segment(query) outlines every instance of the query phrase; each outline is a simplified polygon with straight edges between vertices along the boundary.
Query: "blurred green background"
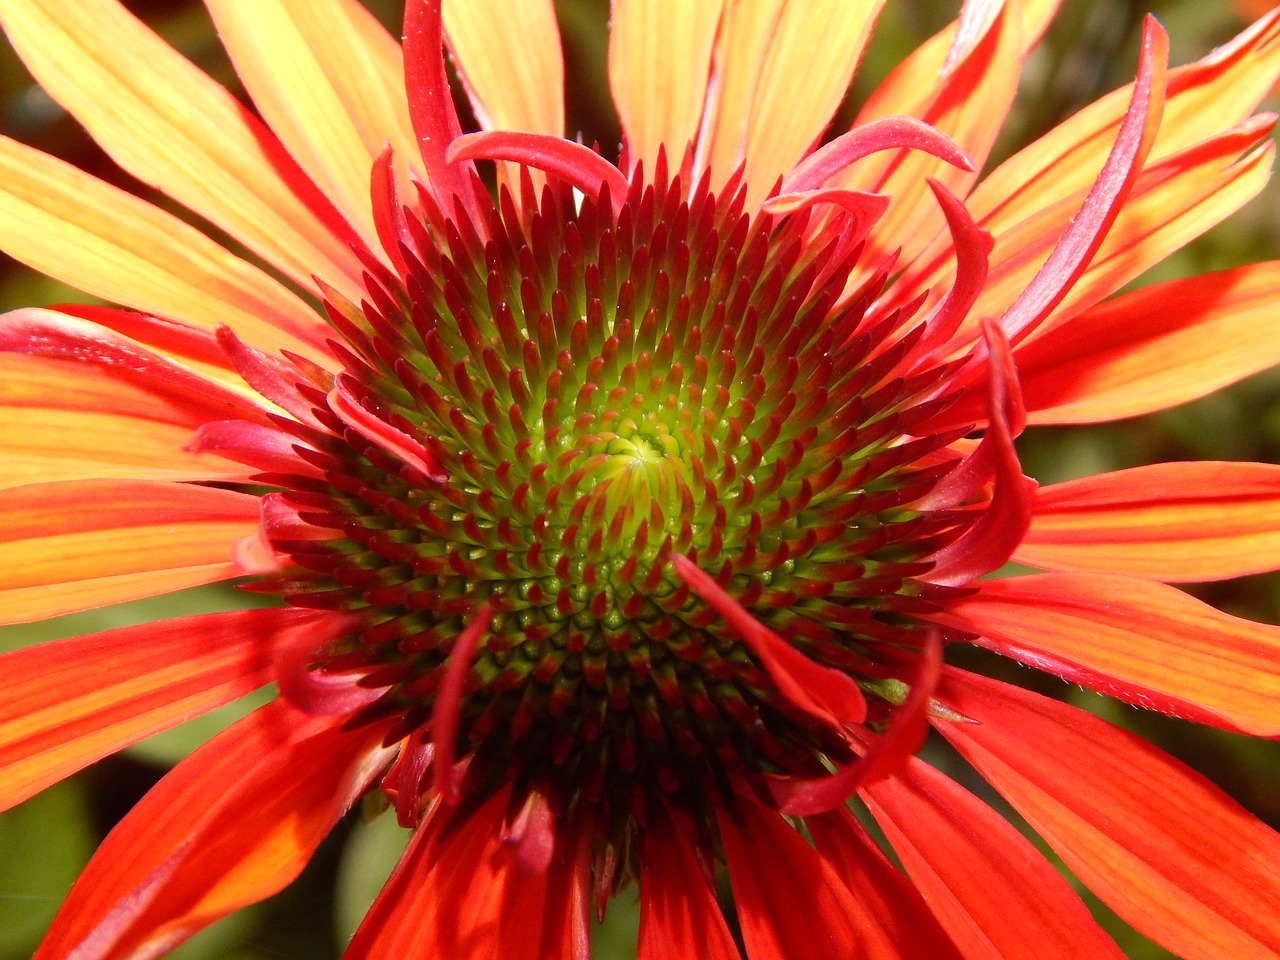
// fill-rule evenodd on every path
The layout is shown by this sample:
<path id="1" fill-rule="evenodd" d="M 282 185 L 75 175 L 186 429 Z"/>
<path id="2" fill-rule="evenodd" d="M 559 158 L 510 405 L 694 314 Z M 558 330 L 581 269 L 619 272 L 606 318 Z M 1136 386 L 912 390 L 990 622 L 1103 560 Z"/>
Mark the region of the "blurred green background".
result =
<path id="1" fill-rule="evenodd" d="M 123 751 L 0 817 L 0 960 L 28 959 L 74 877 L 107 831 L 173 763 L 254 704 L 240 703 Z M 1172 63 L 1182 63 L 1202 55 L 1242 27 L 1241 13 L 1229 3 L 1177 0 L 1097 4 L 1067 0 L 1057 23 L 1025 68 L 1022 92 L 994 160 L 1034 138 L 1096 96 L 1132 79 L 1140 19 L 1149 9 L 1160 17 L 1172 36 Z M 183 960 L 322 960 L 337 956 L 392 864 L 406 837 L 389 816 L 366 820 L 353 813 L 325 843 L 304 875 L 284 893 L 213 926 L 171 954 Z M 1280 374 L 1273 371 L 1176 410 L 1115 425 L 1031 431 L 1019 443 L 1027 472 L 1044 482 L 1154 461 L 1182 459 L 1245 459 L 1280 462 Z M 1087 707 L 1144 735 L 1203 772 L 1272 825 L 1280 825 L 1280 745 L 1221 733 L 1124 706 L 974 651 L 952 651 L 953 659 Z M 6 44 L 0 47 L 0 130 L 130 189 L 137 189 L 30 80 Z M 606 0 L 558 0 L 568 60 L 570 130 L 609 145 L 619 137 L 604 82 Z M 1280 244 L 1280 194 L 1274 185 L 1240 214 L 1141 279 L 1140 283 L 1276 257 Z M 218 586 L 0 632 L 0 649 L 143 621 L 246 604 L 248 597 Z M 846 118 L 880 77 L 955 13 L 956 3 L 891 0 L 843 113 Z M 134 1 L 126 4 L 194 61 L 243 96 L 199 2 Z M 1194 594 L 1234 614 L 1280 623 L 1280 578 L 1268 575 L 1195 587 Z M 0 256 L 0 309 L 87 299 Z M 633 958 L 638 910 L 631 895 L 612 902 L 606 924 L 594 932 L 598 960 Z M 1090 899 L 1103 921 L 1134 960 L 1168 957 Z M 941 745 L 929 743 L 929 759 L 1018 819 Z M 369 0 L 369 6 L 398 34 L 399 2 Z"/>

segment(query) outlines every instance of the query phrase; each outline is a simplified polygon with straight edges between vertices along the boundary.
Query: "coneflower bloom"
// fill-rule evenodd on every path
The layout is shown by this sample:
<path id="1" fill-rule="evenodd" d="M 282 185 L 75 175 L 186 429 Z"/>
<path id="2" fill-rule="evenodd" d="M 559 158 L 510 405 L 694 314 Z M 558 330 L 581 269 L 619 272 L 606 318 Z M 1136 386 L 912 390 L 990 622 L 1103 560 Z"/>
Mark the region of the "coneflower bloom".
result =
<path id="1" fill-rule="evenodd" d="M 32 646 L 0 659 L 0 797 L 10 806 L 111 752 L 273 681 L 280 695 L 180 762 L 113 830 L 71 891 L 37 957 L 155 958 L 210 921 L 284 887 L 357 797 L 382 794 L 408 833 L 404 854 L 346 950 L 346 958 L 586 958 L 590 917 L 638 886 L 643 958 L 1119 958 L 1068 882 L 1005 818 L 915 754 L 930 727 L 952 744 L 1099 898 L 1142 933 L 1192 960 L 1280 957 L 1280 838 L 1214 786 L 1154 747 L 1086 712 L 945 663 L 952 646 L 972 643 L 1126 701 L 1257 737 L 1280 735 L 1280 628 L 1229 617 L 1168 584 L 1239 576 L 1280 567 L 1280 466 L 1246 463 L 1165 463 L 1040 487 L 1024 475 L 1013 442 L 1026 424 L 1083 424 L 1134 416 L 1189 400 L 1277 362 L 1280 262 L 1115 291 L 1254 196 L 1270 175 L 1272 115 L 1253 113 L 1280 70 L 1280 17 L 1268 17 L 1198 63 L 1167 71 L 1165 33 L 1147 21 L 1136 79 L 981 176 L 1025 60 L 1056 4 L 976 1 L 886 78 L 847 131 L 828 129 L 882 7 L 873 0 L 613 0 L 608 76 L 625 137 L 620 152 L 564 138 L 560 43 L 551 0 L 409 0 L 401 48 L 355 0 L 205 0 L 257 113 L 248 110 L 111 0 L 0 0 L 4 31 L 32 73 L 119 165 L 236 241 L 239 254 L 155 206 L 11 140 L 0 141 L 0 239 L 9 255 L 117 306 L 18 309 L 2 318 L 0 615 L 18 623 L 230 578 L 280 601 L 261 609 L 193 616 Z M 482 130 L 462 132 L 445 77 L 448 49 Z M 889 840 L 899 871 L 849 808 L 855 797 Z M 715 890 L 726 878 L 736 917 L 732 930 Z M 1011 560 L 1044 572 L 989 579 Z"/>

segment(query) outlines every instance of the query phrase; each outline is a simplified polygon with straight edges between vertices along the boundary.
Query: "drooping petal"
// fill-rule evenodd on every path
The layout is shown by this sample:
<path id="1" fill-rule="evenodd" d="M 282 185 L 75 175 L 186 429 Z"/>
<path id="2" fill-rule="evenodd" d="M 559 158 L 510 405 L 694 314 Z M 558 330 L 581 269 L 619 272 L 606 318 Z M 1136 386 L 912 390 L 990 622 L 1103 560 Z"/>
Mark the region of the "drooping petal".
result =
<path id="1" fill-rule="evenodd" d="M 1164 584 L 1127 577 L 1084 574 L 1047 574 L 984 581 L 975 594 L 952 603 L 935 620 L 978 634 L 978 642 L 998 652 L 1126 700 L 1204 722 L 1266 736 L 1280 735 L 1280 627 L 1235 618 Z"/>
<path id="2" fill-rule="evenodd" d="M 844 96 L 884 0 L 850 3 L 839 0 L 750 0 L 725 7 L 713 61 L 713 78 L 697 156 L 698 170 L 710 168 L 716 189 L 742 164 L 749 204 L 758 204 L 773 186 L 816 142 Z"/>
<path id="3" fill-rule="evenodd" d="M 523 872 L 512 848 L 503 841 L 503 824 L 510 793 L 505 787 L 460 822 L 454 822 L 437 807 L 414 835 L 401 860 L 369 910 L 343 956 L 344 960 L 382 960 L 431 956 L 502 960 L 587 960 L 585 935 L 586 846 L 570 837 L 560 844 L 547 871 Z"/>
<path id="4" fill-rule="evenodd" d="M 1274 321 L 1274 304 L 1280 293 L 1280 260 L 1154 284 L 1107 301 L 1030 341 L 1015 351 L 1031 424 L 1099 422 L 1144 414 L 1193 400 L 1280 362 L 1280 330 Z"/>
<path id="5" fill-rule="evenodd" d="M 119 378 L 108 368 L 63 359 L 0 354 L 0 416 L 5 426 L 0 432 L 0 487 L 47 481 L 116 477 L 169 480 L 244 479 L 246 470 L 220 457 L 190 453 L 183 449 L 200 422 L 213 413 L 195 399 L 150 389 L 148 384 Z"/>
<path id="6" fill-rule="evenodd" d="M 231 544 L 254 533 L 258 525 L 257 497 L 227 490 L 161 481 L 103 480 L 45 482 L 9 488 L 0 500 L 0 623 L 24 622 L 233 577 L 240 573 L 231 560 Z"/>
<path id="7" fill-rule="evenodd" d="M 1074 874 L 1133 927 L 1186 960 L 1273 960 L 1280 952 L 1280 837 L 1204 778 L 1141 739 L 1083 711 L 1006 684 L 950 669 L 944 683 L 943 702 L 977 723 L 934 722 L 937 727 L 1017 809 L 1062 858 Z"/>
<path id="8" fill-rule="evenodd" d="M 864 904 L 864 912 L 883 927 L 886 935 L 905 959 L 958 960 L 961 956 L 955 944 L 943 929 L 919 892 L 869 837 L 846 807 L 815 817 L 807 817 L 805 821 L 818 851 L 833 867 L 850 892 Z"/>
<path id="9" fill-rule="evenodd" d="M 679 0 L 612 0 L 608 62 L 610 87 L 627 140 L 629 156 L 652 172 L 661 147 L 665 146 L 668 157 L 678 157 L 694 140 L 701 121 L 711 78 L 711 59 L 725 4 L 723 0 L 709 0 L 691 5 Z"/>
<path id="10" fill-rule="evenodd" d="M 139 802 L 105 840 L 72 889 L 36 955 L 39 960 L 123 960 L 160 955 L 221 916 L 278 891 L 299 874 L 316 847 L 389 758 L 389 751 L 377 746 L 383 731 L 375 726 L 344 734 L 332 718 L 309 718 L 277 700 L 240 721 L 183 761 Z"/>
<path id="11" fill-rule="evenodd" d="M 443 7 L 444 30 L 462 80 L 482 128 L 564 135 L 564 64 L 554 5 L 550 0 L 524 0 L 515 4 L 506 0 L 445 0 Z"/>
<path id="12" fill-rule="evenodd" d="M 313 274 L 359 297 L 360 266 L 345 244 L 356 237 L 260 121 L 114 0 L 2 0 L 0 19 L 13 46 L 43 88 L 70 112 L 121 167 L 204 216 L 314 293 Z"/>
<path id="13" fill-rule="evenodd" d="M 887 936 L 877 917 L 869 916 L 836 875 L 831 865 L 818 855 L 780 815 L 741 795 L 732 813 L 724 809 L 717 812 L 733 894 L 748 955 L 761 958 L 822 957 L 857 957 L 869 960 L 905 960 Z"/>
<path id="14" fill-rule="evenodd" d="M 739 953 L 719 908 L 714 891 L 698 861 L 691 843 L 660 808 L 643 834 L 640 886 L 641 911 L 638 960 L 666 960 L 677 957 L 699 957 L 708 960 L 739 960 Z"/>
<path id="15" fill-rule="evenodd" d="M 366 8 L 353 0 L 269 0 L 248 4 L 221 0 L 206 3 L 222 42 L 260 113 L 294 158 L 360 234 L 370 249 L 377 249 L 369 198 L 370 165 L 390 140 L 402 165 L 417 154 L 403 91 L 403 65 L 399 46 Z"/>
<path id="16" fill-rule="evenodd" d="M 0 136 L 0 243 L 8 254 L 39 271 L 96 296 L 140 310 L 212 330 L 217 323 L 230 324 L 249 340 L 290 349 L 315 358 L 325 357 L 321 320 L 312 309 L 261 271 L 234 256 L 194 228 L 149 203 L 93 177 L 64 162 Z"/>
<path id="17" fill-rule="evenodd" d="M 1280 465 L 1237 462 L 1191 462 L 1158 464 L 1082 478 L 1041 488 L 1036 494 L 1032 522 L 1013 559 L 1042 569 L 1124 574 L 1171 582 L 1201 581 L 1234 578 L 1273 569 L 1280 546 Z"/>
<path id="18" fill-rule="evenodd" d="M 1008 821 L 987 804 L 921 760 L 913 758 L 894 776 L 870 786 L 862 795 L 919 892 L 967 960 L 1075 960 L 1080 957 L 1122 959 L 1122 953 L 1095 922 L 1080 899 L 1047 860 Z"/>
<path id="19" fill-rule="evenodd" d="M 269 682 L 272 656 L 298 630 L 322 636 L 328 614 L 285 609 L 266 609 L 225 612 L 170 620 L 44 643 L 0 655 L 0 808 L 6 809 L 104 756 L 232 700 Z"/>

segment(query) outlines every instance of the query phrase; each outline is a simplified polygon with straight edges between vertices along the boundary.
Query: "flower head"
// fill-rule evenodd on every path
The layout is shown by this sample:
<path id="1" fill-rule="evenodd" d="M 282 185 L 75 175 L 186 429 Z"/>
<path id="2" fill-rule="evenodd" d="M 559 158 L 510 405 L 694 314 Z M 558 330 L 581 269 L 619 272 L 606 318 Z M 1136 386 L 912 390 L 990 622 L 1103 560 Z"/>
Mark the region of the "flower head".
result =
<path id="1" fill-rule="evenodd" d="M 586 957 L 589 916 L 638 883 L 643 957 L 740 955 L 715 889 L 725 871 L 747 957 L 1120 956 L 1067 883 L 1012 825 L 916 754 L 932 726 L 1008 799 L 1085 884 L 1139 930 L 1187 958 L 1280 955 L 1280 839 L 1209 783 L 1146 743 L 1082 711 L 946 663 L 948 649 L 973 643 L 1122 699 L 1249 735 L 1280 734 L 1280 628 L 1231 618 L 1170 586 L 1280 567 L 1279 466 L 1242 463 L 1167 463 L 1036 488 L 1013 446 L 1026 424 L 1101 422 L 1169 407 L 1274 363 L 1280 348 L 1265 319 L 1280 291 L 1275 262 L 1113 293 L 1256 193 L 1268 177 L 1274 116 L 1253 113 L 1280 66 L 1280 17 L 1265 19 L 1202 61 L 1169 72 L 1163 29 L 1147 21 L 1136 80 L 982 175 L 1022 65 L 1053 4 L 966 2 L 957 22 L 901 64 L 844 132 L 827 130 L 881 9 L 878 3 L 612 3 L 609 82 L 625 135 L 619 154 L 563 138 L 561 47 L 550 2 L 407 3 L 403 49 L 353 0 L 205 0 L 261 121 L 109 0 L 0 0 L 0 21 L 30 70 L 119 163 L 238 241 L 243 258 L 152 205 L 10 140 L 0 142 L 0 241 L 13 256 L 118 305 L 17 310 L 0 320 L 7 430 L 0 613 L 15 623 L 233 577 L 277 602 L 38 645 L 6 655 L 0 717 L 1 797 L 11 805 L 104 755 L 274 680 L 280 694 L 177 766 L 110 835 L 66 900 L 38 957 L 156 957 L 210 921 L 285 886 L 356 798 L 382 795 L 408 833 L 407 848 L 345 956 Z M 445 76 L 447 45 L 482 129 L 463 132 Z M 849 809 L 859 799 L 905 868 L 899 873 Z M 988 579 L 1011 560 L 1046 572 Z"/>

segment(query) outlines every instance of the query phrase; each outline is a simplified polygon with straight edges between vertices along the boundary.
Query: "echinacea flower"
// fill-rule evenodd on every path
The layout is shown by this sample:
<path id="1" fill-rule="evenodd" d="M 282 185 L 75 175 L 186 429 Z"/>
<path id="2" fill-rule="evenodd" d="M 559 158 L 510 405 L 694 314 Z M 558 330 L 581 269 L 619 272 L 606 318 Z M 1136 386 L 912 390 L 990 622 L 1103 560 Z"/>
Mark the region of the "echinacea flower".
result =
<path id="1" fill-rule="evenodd" d="M 1089 424 L 1151 412 L 1198 397 L 1279 361 L 1280 262 L 1115 291 L 1254 196 L 1270 175 L 1272 115 L 1253 113 L 1280 70 L 1280 18 L 1272 14 L 1199 62 L 1167 71 L 1165 33 L 1147 21 L 1136 79 L 981 176 L 1026 59 L 1056 4 L 975 0 L 876 89 L 849 130 L 828 130 L 881 9 L 875 0 L 613 0 L 608 76 L 625 137 L 620 153 L 564 138 L 560 41 L 550 0 L 408 0 L 403 49 L 353 0 L 205 0 L 256 115 L 178 55 L 113 0 L 0 0 L 0 23 L 31 72 L 121 166 L 236 242 L 238 254 L 162 209 L 9 139 L 0 141 L 0 245 L 15 258 L 118 306 L 16 309 L 1 320 L 0 616 L 18 623 L 236 577 L 278 605 L 176 619 L 28 647 L 0 657 L 0 799 L 11 806 L 106 755 L 273 681 L 280 694 L 179 763 L 112 831 L 69 894 L 36 957 L 155 958 L 209 922 L 283 888 L 357 798 L 381 794 L 407 831 L 406 851 L 345 952 L 346 958 L 586 958 L 589 921 L 618 892 L 638 887 L 642 957 L 771 958 L 1120 957 L 1064 876 L 994 809 L 915 754 L 930 727 L 953 745 L 1097 896 L 1141 932 L 1189 960 L 1280 957 L 1280 838 L 1212 784 L 1141 739 L 1079 709 L 945 663 L 956 645 L 975 644 L 1123 700 L 1256 737 L 1280 736 L 1280 628 L 1227 616 L 1172 586 L 1280 568 L 1280 466 L 1250 463 L 1164 463 L 1035 488 L 1013 445 L 1026 424 Z M 447 45 L 482 130 L 463 133 L 446 80 Z M 893 865 L 848 804 L 856 797 L 903 866 Z M 1044 572 L 990 578 L 1011 560 Z M 726 876 L 736 929 L 716 896 Z"/>

